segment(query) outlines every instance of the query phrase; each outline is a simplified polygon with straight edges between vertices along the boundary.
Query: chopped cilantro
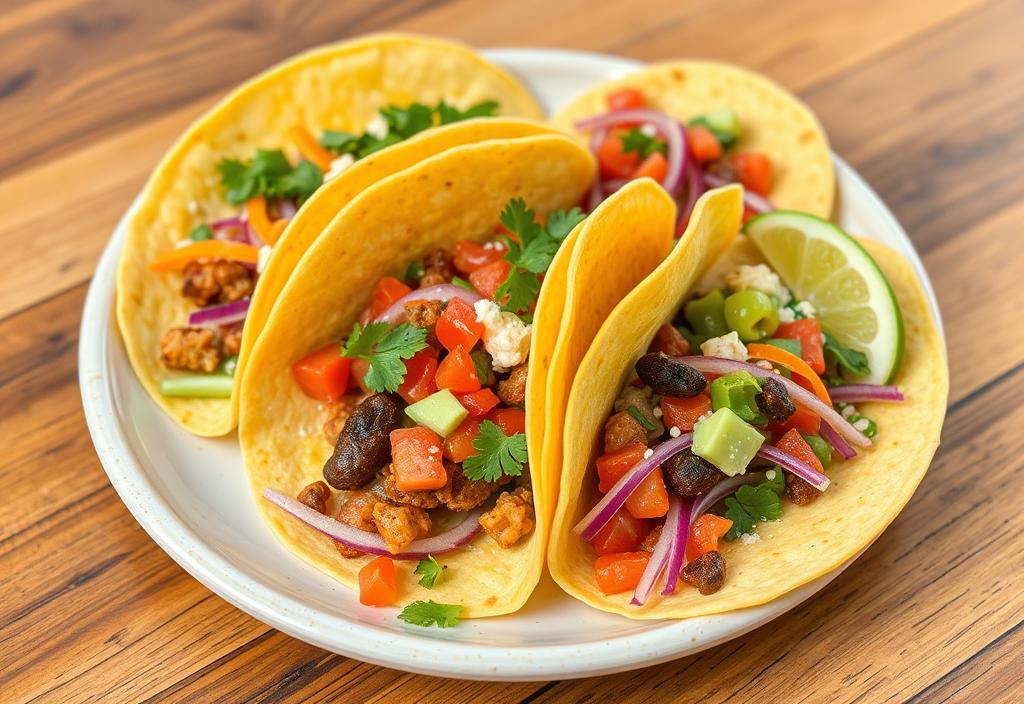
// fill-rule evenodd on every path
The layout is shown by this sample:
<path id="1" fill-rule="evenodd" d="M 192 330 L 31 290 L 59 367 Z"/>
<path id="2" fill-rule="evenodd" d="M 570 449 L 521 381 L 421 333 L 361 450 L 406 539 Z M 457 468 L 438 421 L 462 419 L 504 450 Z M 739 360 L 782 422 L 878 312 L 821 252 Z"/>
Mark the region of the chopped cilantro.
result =
<path id="1" fill-rule="evenodd" d="M 368 388 L 376 392 L 395 392 L 402 382 L 407 370 L 403 360 L 408 359 L 427 346 L 426 339 L 426 330 L 403 323 L 390 330 L 387 323 L 371 323 L 364 327 L 357 323 L 342 350 L 342 357 L 363 359 L 371 364 L 363 382 Z"/>
<path id="2" fill-rule="evenodd" d="M 496 101 L 483 101 L 473 105 L 463 111 L 441 100 L 438 104 L 437 109 L 440 124 L 445 125 L 473 118 L 483 117 L 487 117 L 495 115 L 499 105 Z"/>
<path id="3" fill-rule="evenodd" d="M 478 454 L 467 458 L 463 463 L 463 471 L 466 477 L 473 480 L 483 479 L 492 482 L 496 481 L 503 476 L 519 476 L 528 457 L 526 435 L 520 432 L 508 437 L 498 425 L 488 419 L 480 425 L 479 434 L 472 444 Z"/>
<path id="4" fill-rule="evenodd" d="M 422 575 L 418 583 L 428 589 L 432 589 L 442 577 L 444 571 L 447 567 L 441 565 L 433 556 L 429 556 L 419 561 L 414 571 L 415 574 Z"/>
<path id="5" fill-rule="evenodd" d="M 251 161 L 245 162 L 232 159 L 221 159 L 217 168 L 221 175 L 221 183 L 225 190 L 227 200 L 234 205 L 239 205 L 258 195 L 282 198 L 296 198 L 300 203 L 310 196 L 322 183 L 322 173 L 316 165 L 303 161 L 293 167 L 281 150 L 258 149 Z"/>
<path id="6" fill-rule="evenodd" d="M 756 486 L 750 485 L 741 486 L 734 495 L 725 499 L 725 517 L 733 521 L 733 525 L 725 536 L 727 540 L 734 540 L 744 534 L 752 533 L 759 521 L 775 520 L 781 517 L 782 511 L 779 495 L 784 488 L 784 479 L 780 471 L 775 480 L 764 482 Z"/>
<path id="7" fill-rule="evenodd" d="M 451 282 L 453 284 L 475 293 L 477 292 L 474 286 L 467 280 L 457 276 L 453 276 Z"/>
<path id="8" fill-rule="evenodd" d="M 628 406 L 627 412 L 636 420 L 641 424 L 646 431 L 652 431 L 656 429 L 655 425 L 649 421 L 635 405 Z"/>
<path id="9" fill-rule="evenodd" d="M 867 376 L 870 372 L 870 367 L 866 355 L 861 352 L 842 345 L 835 337 L 825 332 L 824 352 L 829 361 L 844 368 L 856 376 Z"/>
<path id="10" fill-rule="evenodd" d="M 188 237 L 193 241 L 201 241 L 213 239 L 213 231 L 207 224 L 201 224 L 193 228 Z"/>
<path id="11" fill-rule="evenodd" d="M 637 153 L 641 159 L 645 159 L 655 152 L 661 152 L 663 155 L 667 153 L 667 146 L 665 141 L 656 136 L 650 136 L 646 134 L 638 128 L 634 127 L 621 137 L 622 147 L 622 152 L 625 153 L 632 151 Z"/>
<path id="12" fill-rule="evenodd" d="M 575 207 L 568 211 L 559 210 L 552 212 L 547 219 L 547 231 L 550 236 L 559 242 L 563 241 L 578 224 L 585 219 L 585 215 L 579 207 Z"/>
<path id="13" fill-rule="evenodd" d="M 461 605 L 441 604 L 429 600 L 427 601 L 415 601 L 409 604 L 403 609 L 398 618 L 408 623 L 419 626 L 427 627 L 436 625 L 441 628 L 446 628 L 456 626 L 463 608 Z"/>

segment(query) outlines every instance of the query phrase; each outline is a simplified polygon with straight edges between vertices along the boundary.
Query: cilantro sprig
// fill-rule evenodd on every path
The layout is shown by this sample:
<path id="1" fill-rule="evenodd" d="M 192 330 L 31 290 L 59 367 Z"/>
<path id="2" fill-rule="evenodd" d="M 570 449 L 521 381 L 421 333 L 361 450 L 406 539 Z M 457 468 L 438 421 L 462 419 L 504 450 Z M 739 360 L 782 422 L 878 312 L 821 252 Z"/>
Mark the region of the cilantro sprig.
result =
<path id="1" fill-rule="evenodd" d="M 508 249 L 504 257 L 511 265 L 510 274 L 495 292 L 495 300 L 502 303 L 503 310 L 518 313 L 528 310 L 537 297 L 540 289 L 540 282 L 537 275 L 546 272 L 561 243 L 585 216 L 578 207 L 566 211 L 560 210 L 550 213 L 546 227 L 537 222 L 535 211 L 527 206 L 523 199 L 517 198 L 510 201 L 501 213 L 500 221 L 504 227 L 515 235 L 517 239 L 504 235 L 504 239 Z"/>
<path id="2" fill-rule="evenodd" d="M 279 198 L 294 198 L 301 203 L 311 195 L 323 183 L 323 174 L 316 165 L 304 160 L 293 166 L 281 150 L 258 149 L 250 161 L 241 161 L 234 159 L 222 159 L 217 166 L 227 200 L 234 205 L 239 205 L 252 198 L 260 195 Z"/>
<path id="3" fill-rule="evenodd" d="M 867 357 L 864 353 L 841 344 L 835 337 L 825 332 L 824 353 L 830 365 L 836 365 L 836 371 L 840 366 L 856 376 L 867 376 L 870 372 L 870 367 Z"/>
<path id="4" fill-rule="evenodd" d="M 467 478 L 474 480 L 482 479 L 493 483 L 503 476 L 519 476 L 528 456 L 526 435 L 520 432 L 508 437 L 497 424 L 486 419 L 480 426 L 478 435 L 472 445 L 478 454 L 466 458 L 463 464 L 463 472 Z"/>
<path id="5" fill-rule="evenodd" d="M 641 159 L 645 159 L 655 152 L 659 152 L 664 155 L 667 154 L 667 145 L 665 141 L 659 137 L 646 134 L 638 128 L 634 127 L 621 137 L 622 148 L 622 152 L 625 153 L 632 151 L 637 153 Z"/>
<path id="6" fill-rule="evenodd" d="M 419 561 L 413 573 L 421 576 L 418 583 L 428 589 L 432 589 L 440 581 L 447 566 L 441 565 L 432 555 L 428 555 L 427 557 Z"/>
<path id="7" fill-rule="evenodd" d="M 387 323 L 370 323 L 364 327 L 357 323 L 342 350 L 341 356 L 356 359 L 361 359 L 369 363 L 369 369 L 364 379 L 366 387 L 376 392 L 394 392 L 401 384 L 407 370 L 403 360 L 409 359 L 427 346 L 425 330 L 405 322 L 391 329 Z"/>
<path id="8" fill-rule="evenodd" d="M 430 600 L 426 601 L 415 601 L 407 605 L 397 617 L 401 620 L 411 624 L 424 627 L 435 626 L 442 628 L 453 627 L 457 624 L 463 608 L 461 605 L 441 604 Z"/>
<path id="9" fill-rule="evenodd" d="M 744 534 L 753 533 L 759 521 L 776 520 L 783 514 L 779 495 L 786 489 L 782 470 L 775 468 L 775 477 L 771 480 L 767 480 L 757 485 L 746 485 L 739 487 L 735 494 L 725 499 L 725 516 L 734 523 L 725 536 L 727 540 L 734 540 Z"/>

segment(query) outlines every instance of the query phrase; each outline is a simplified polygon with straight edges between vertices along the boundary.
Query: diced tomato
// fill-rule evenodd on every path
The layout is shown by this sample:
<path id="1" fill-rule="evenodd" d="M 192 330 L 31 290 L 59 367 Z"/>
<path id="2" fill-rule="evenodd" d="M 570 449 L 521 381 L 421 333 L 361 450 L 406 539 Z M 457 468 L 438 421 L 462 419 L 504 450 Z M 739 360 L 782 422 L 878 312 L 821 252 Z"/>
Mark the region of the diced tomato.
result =
<path id="1" fill-rule="evenodd" d="M 485 417 L 499 426 L 504 434 L 511 437 L 513 435 L 526 432 L 526 415 L 524 410 L 517 408 L 494 408 Z"/>
<path id="2" fill-rule="evenodd" d="M 596 535 L 591 542 L 598 556 L 635 550 L 650 530 L 646 521 L 634 518 L 629 512 L 620 509 Z"/>
<path id="3" fill-rule="evenodd" d="M 441 362 L 437 369 L 435 377 L 435 383 L 439 389 L 448 389 L 454 393 L 466 393 L 476 391 L 482 387 L 477 374 L 476 365 L 470 354 L 461 346 L 456 346 Z"/>
<path id="4" fill-rule="evenodd" d="M 798 402 L 794 402 L 797 411 L 788 419 L 783 423 L 773 423 L 769 425 L 769 430 L 775 432 L 783 432 L 791 430 L 795 430 L 807 434 L 818 434 L 820 427 L 820 417 L 815 413 L 809 410 Z M 794 376 L 794 380 L 799 377 Z"/>
<path id="5" fill-rule="evenodd" d="M 625 87 L 607 94 L 605 100 L 609 110 L 641 109 L 646 107 L 646 101 L 644 95 L 639 89 L 630 87 Z"/>
<path id="6" fill-rule="evenodd" d="M 647 447 L 644 443 L 634 443 L 597 458 L 596 464 L 599 480 L 599 491 L 606 493 L 614 487 L 621 477 L 642 460 Z"/>
<path id="7" fill-rule="evenodd" d="M 698 162 L 703 163 L 714 161 L 721 157 L 722 153 L 722 148 L 717 139 L 711 131 L 702 125 L 697 125 L 687 128 L 686 133 L 691 153 Z"/>
<path id="8" fill-rule="evenodd" d="M 460 463 L 469 457 L 479 454 L 472 445 L 479 433 L 480 421 L 472 418 L 468 418 L 461 423 L 459 427 L 445 438 L 443 445 L 444 456 L 453 461 Z"/>
<path id="9" fill-rule="evenodd" d="M 410 287 L 398 279 L 391 277 L 384 277 L 377 282 L 372 294 L 371 301 L 368 311 L 371 320 L 382 314 L 395 302 L 412 291 Z"/>
<path id="10" fill-rule="evenodd" d="M 654 469 L 633 492 L 625 502 L 625 509 L 636 518 L 658 518 L 666 515 L 669 507 L 669 498 L 664 482 L 662 470 L 660 466 Z"/>
<path id="11" fill-rule="evenodd" d="M 775 442 L 775 447 L 792 455 L 803 461 L 820 472 L 824 472 L 824 469 L 820 461 L 809 445 L 797 430 L 791 429 Z"/>
<path id="12" fill-rule="evenodd" d="M 742 217 L 741 224 L 744 224 L 759 214 L 756 210 L 748 206 L 744 205 Z"/>
<path id="13" fill-rule="evenodd" d="M 369 370 L 370 366 L 369 362 L 362 359 L 353 359 L 350 371 L 350 382 L 349 386 L 353 389 L 357 387 L 365 393 L 373 393 L 366 385 L 364 379 Z"/>
<path id="14" fill-rule="evenodd" d="M 732 527 L 732 520 L 712 514 L 703 514 L 693 524 L 688 540 L 686 550 L 686 558 L 692 562 L 706 553 L 718 550 L 718 542 Z"/>
<path id="15" fill-rule="evenodd" d="M 763 196 L 768 196 L 774 183 L 774 171 L 772 162 L 766 155 L 756 152 L 741 152 L 734 155 L 731 161 L 737 177 L 744 187 Z"/>
<path id="16" fill-rule="evenodd" d="M 661 152 L 655 151 L 640 163 L 636 170 L 631 174 L 630 179 L 638 179 L 644 177 L 649 177 L 658 182 L 662 181 L 668 173 L 668 163 L 665 157 Z"/>
<path id="17" fill-rule="evenodd" d="M 664 424 L 668 427 L 677 427 L 682 432 L 691 432 L 698 419 L 711 412 L 712 406 L 709 394 L 705 392 L 691 398 L 662 396 L 660 403 L 662 411 Z"/>
<path id="18" fill-rule="evenodd" d="M 820 322 L 814 318 L 806 318 L 779 325 L 774 335 L 778 338 L 793 339 L 799 340 L 801 344 L 801 357 L 811 368 L 815 372 L 822 375 L 825 371 L 825 366 Z"/>
<path id="19" fill-rule="evenodd" d="M 637 169 L 640 162 L 640 155 L 634 151 L 624 152 L 620 132 L 612 130 L 597 148 L 596 153 L 602 179 L 629 179 Z"/>
<path id="20" fill-rule="evenodd" d="M 458 240 L 454 248 L 453 262 L 456 269 L 463 274 L 469 274 L 486 265 L 502 259 L 506 251 L 504 244 L 497 241 L 490 243 L 486 246 L 467 240 Z"/>
<path id="21" fill-rule="evenodd" d="M 486 387 L 476 391 L 464 394 L 457 394 L 456 397 L 464 408 L 468 411 L 471 418 L 479 418 L 484 416 L 490 411 L 497 406 L 500 400 L 491 389 Z"/>
<path id="22" fill-rule="evenodd" d="M 437 489 L 447 484 L 447 477 L 442 461 L 442 450 L 440 437 L 430 429 L 420 426 L 410 428 L 402 428 L 394 430 L 390 434 L 392 453 L 392 469 L 396 487 L 404 492 Z"/>
<path id="23" fill-rule="evenodd" d="M 498 288 L 508 278 L 511 268 L 509 262 L 503 259 L 499 259 L 476 270 L 468 275 L 468 279 L 473 286 L 484 298 L 493 299 Z"/>
<path id="24" fill-rule="evenodd" d="M 458 345 L 468 351 L 472 349 L 483 334 L 484 328 L 483 323 L 478 323 L 475 308 L 459 298 L 452 298 L 438 320 L 434 330 L 438 339 L 447 350 L 454 350 Z"/>
<path id="25" fill-rule="evenodd" d="M 323 402 L 334 402 L 344 395 L 348 387 L 352 359 L 340 356 L 340 344 L 333 341 L 307 355 L 292 365 L 292 372 L 301 389 L 306 395 Z"/>
<path id="26" fill-rule="evenodd" d="M 394 563 L 391 558 L 384 556 L 379 556 L 365 565 L 358 573 L 360 603 L 369 606 L 390 606 L 397 600 L 397 581 Z"/>
<path id="27" fill-rule="evenodd" d="M 636 589 L 650 558 L 650 553 L 644 552 L 624 552 L 604 555 L 598 557 L 595 562 L 595 577 L 598 588 L 605 594 L 612 594 Z"/>
<path id="28" fill-rule="evenodd" d="M 396 392 L 409 404 L 420 401 L 437 391 L 435 377 L 438 367 L 438 357 L 439 353 L 436 347 L 429 346 L 418 352 L 410 359 L 405 362 L 406 374 Z"/>
<path id="29" fill-rule="evenodd" d="M 689 354 L 690 348 L 688 341 L 682 335 L 674 326 L 667 324 L 663 324 L 658 330 L 649 348 L 649 352 L 656 353 L 663 353 L 672 356 L 683 356 Z"/>

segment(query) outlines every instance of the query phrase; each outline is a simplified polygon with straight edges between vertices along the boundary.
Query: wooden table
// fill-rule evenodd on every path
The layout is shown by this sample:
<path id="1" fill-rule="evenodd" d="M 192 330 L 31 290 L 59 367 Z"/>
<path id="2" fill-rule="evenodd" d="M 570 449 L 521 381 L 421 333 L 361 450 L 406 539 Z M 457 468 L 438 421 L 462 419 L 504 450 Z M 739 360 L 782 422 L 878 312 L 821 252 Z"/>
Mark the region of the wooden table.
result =
<path id="1" fill-rule="evenodd" d="M 1024 5 L 1018 0 L 891 0 L 860 2 L 733 0 L 616 2 L 525 0 L 507 4 L 436 0 L 406 3 L 268 2 L 149 2 L 77 0 L 8 0 L 0 10 L 0 225 L 0 476 L 4 490 L 0 521 L 0 701 L 127 701 L 595 701 L 642 702 L 662 700 L 820 702 L 1024 700 L 1024 570 L 1020 472 L 1024 465 L 1021 281 L 1024 276 L 1021 222 L 1024 217 Z M 75 353 L 81 306 L 99 251 L 157 159 L 189 121 L 237 82 L 306 46 L 385 28 L 445 34 L 479 45 L 544 45 L 611 52 L 648 60 L 680 56 L 719 57 L 762 70 L 798 92 L 817 110 L 839 152 L 872 183 L 907 228 L 931 275 L 944 313 L 953 380 L 942 446 L 925 481 L 902 515 L 858 562 L 816 597 L 771 624 L 702 654 L 641 671 L 587 680 L 512 684 L 456 682 L 403 674 L 330 654 L 272 630 L 212 594 L 171 561 L 134 522 L 109 485 L 90 444 L 79 401 Z"/>

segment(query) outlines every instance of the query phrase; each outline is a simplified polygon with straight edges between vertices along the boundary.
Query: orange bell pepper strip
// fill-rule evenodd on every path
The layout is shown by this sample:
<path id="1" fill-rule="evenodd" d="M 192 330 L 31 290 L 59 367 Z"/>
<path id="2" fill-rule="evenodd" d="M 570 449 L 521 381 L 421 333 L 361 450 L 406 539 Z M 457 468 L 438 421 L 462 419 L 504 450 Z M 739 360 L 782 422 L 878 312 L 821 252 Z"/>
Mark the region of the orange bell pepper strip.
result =
<path id="1" fill-rule="evenodd" d="M 154 271 L 163 272 L 181 269 L 190 262 L 202 258 L 219 258 L 254 264 L 258 263 L 258 248 L 240 242 L 225 240 L 215 240 L 211 239 L 197 242 L 171 250 L 150 263 L 150 269 Z"/>
<path id="2" fill-rule="evenodd" d="M 750 356 L 759 359 L 763 359 L 781 366 L 807 379 L 816 395 L 823 401 L 831 406 L 832 402 L 824 383 L 821 379 L 804 360 L 778 347 L 771 345 L 755 343 L 747 344 L 747 349 Z"/>
<path id="3" fill-rule="evenodd" d="M 289 128 L 289 135 L 304 158 L 314 164 L 324 173 L 330 170 L 333 158 L 332 154 L 323 148 L 306 128 L 300 125 Z"/>
<path id="4" fill-rule="evenodd" d="M 246 202 L 246 208 L 249 224 L 263 242 L 268 242 L 272 236 L 272 225 L 268 213 L 265 200 L 263 196 L 257 196 Z"/>
<path id="5" fill-rule="evenodd" d="M 271 226 L 267 238 L 264 239 L 264 243 L 268 245 L 274 245 L 278 240 L 285 229 L 289 221 L 287 218 L 281 218 L 274 221 Z"/>

